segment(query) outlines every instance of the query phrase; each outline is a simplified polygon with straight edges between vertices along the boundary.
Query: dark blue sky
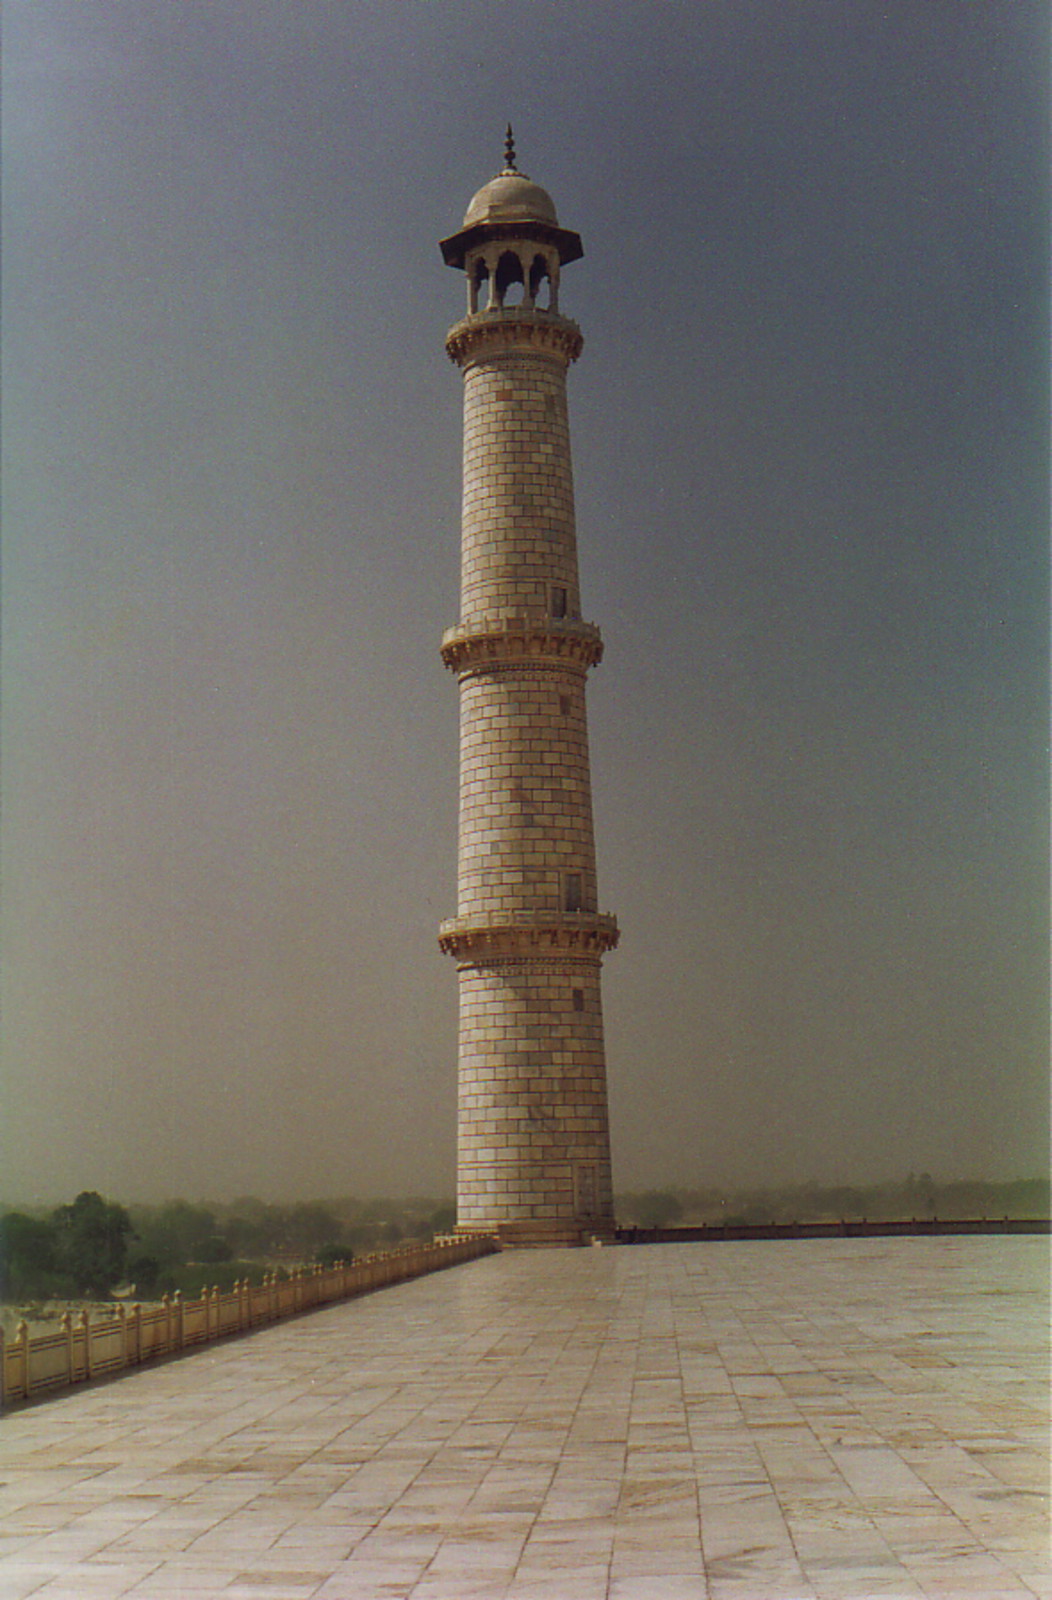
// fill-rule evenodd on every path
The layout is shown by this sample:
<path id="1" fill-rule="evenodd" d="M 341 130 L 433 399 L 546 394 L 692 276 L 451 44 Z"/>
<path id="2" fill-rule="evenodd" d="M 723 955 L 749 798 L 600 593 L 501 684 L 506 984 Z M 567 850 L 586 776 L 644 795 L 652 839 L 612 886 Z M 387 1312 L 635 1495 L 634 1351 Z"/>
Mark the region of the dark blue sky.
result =
<path id="1" fill-rule="evenodd" d="M 436 646 L 457 612 L 460 390 L 441 345 L 464 294 L 436 247 L 501 160 L 504 122 L 515 123 L 521 168 L 547 187 L 586 247 L 562 294 L 587 343 L 570 382 L 584 604 L 608 645 L 589 692 L 602 906 L 619 914 L 623 944 L 604 966 L 616 1185 L 1029 1173 L 1047 1163 L 1047 19 L 1044 5 L 811 3 L 434 4 L 306 0 L 16 0 L 4 13 L 4 1196 L 28 1201 L 97 1186 L 119 1196 L 451 1192 L 455 1103 L 455 976 L 434 938 L 455 900 L 456 693 Z"/>

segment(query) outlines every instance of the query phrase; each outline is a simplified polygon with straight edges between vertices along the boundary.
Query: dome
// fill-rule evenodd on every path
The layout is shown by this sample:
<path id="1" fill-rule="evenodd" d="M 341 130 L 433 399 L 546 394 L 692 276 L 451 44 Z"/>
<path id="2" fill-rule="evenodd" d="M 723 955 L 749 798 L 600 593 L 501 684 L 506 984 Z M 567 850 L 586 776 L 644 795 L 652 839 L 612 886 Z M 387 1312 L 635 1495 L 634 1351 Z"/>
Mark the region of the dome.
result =
<path id="1" fill-rule="evenodd" d="M 509 124 L 505 141 L 505 163 L 503 169 L 473 195 L 460 230 L 439 242 L 443 258 L 450 267 L 464 269 L 467 253 L 482 246 L 488 241 L 499 241 L 515 237 L 521 230 L 536 243 L 553 247 L 562 266 L 577 260 L 584 254 L 578 233 L 560 227 L 553 201 L 548 192 L 516 169 L 513 135 Z"/>
<path id="2" fill-rule="evenodd" d="M 543 188 L 515 170 L 507 168 L 478 190 L 469 204 L 462 226 L 466 228 L 482 223 L 517 222 L 533 221 L 559 226 L 553 200 Z"/>

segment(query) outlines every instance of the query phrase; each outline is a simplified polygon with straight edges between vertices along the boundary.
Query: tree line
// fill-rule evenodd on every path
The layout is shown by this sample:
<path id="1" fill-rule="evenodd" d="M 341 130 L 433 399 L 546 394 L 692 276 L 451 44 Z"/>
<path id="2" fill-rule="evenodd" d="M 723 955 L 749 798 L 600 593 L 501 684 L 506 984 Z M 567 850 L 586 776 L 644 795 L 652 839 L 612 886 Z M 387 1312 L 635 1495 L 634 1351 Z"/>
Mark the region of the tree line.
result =
<path id="1" fill-rule="evenodd" d="M 1050 1214 L 1050 1179 L 1023 1179 L 999 1183 L 980 1180 L 937 1181 L 927 1172 L 900 1180 L 868 1185 L 823 1185 L 816 1182 L 738 1190 L 672 1187 L 618 1194 L 615 1207 L 619 1223 L 648 1227 L 722 1223 L 734 1225 L 827 1221 L 894 1221 L 914 1219 L 1047 1218 Z"/>
<path id="2" fill-rule="evenodd" d="M 122 1287 L 143 1300 L 171 1293 L 197 1294 L 206 1284 L 228 1289 L 234 1280 L 312 1263 L 328 1264 L 404 1242 L 425 1241 L 454 1226 L 455 1209 L 432 1200 L 305 1202 L 283 1205 L 247 1197 L 229 1204 L 196 1204 L 181 1199 L 154 1206 L 123 1206 L 87 1190 L 71 1203 L 43 1212 L 9 1210 L 0 1215 L 0 1301 L 7 1303 L 44 1299 L 103 1299 Z"/>
<path id="3" fill-rule="evenodd" d="M 196 1296 L 205 1285 L 227 1290 L 235 1280 L 312 1263 L 328 1264 L 404 1242 L 424 1242 L 454 1227 L 455 1206 L 432 1199 L 311 1201 L 280 1205 L 248 1196 L 229 1203 L 199 1204 L 180 1199 L 153 1206 L 123 1206 L 87 1190 L 69 1204 L 38 1212 L 9 1210 L 0 1215 L 0 1301 L 104 1299 L 120 1288 L 146 1301 L 177 1290 Z M 838 1220 L 892 1221 L 913 1218 L 1049 1217 L 1051 1188 L 1047 1178 L 998 1183 L 974 1180 L 936 1181 L 926 1172 L 899 1181 L 865 1186 L 806 1184 L 739 1190 L 674 1187 L 618 1194 L 614 1208 L 620 1224 L 652 1227 L 711 1223 L 756 1224 Z"/>

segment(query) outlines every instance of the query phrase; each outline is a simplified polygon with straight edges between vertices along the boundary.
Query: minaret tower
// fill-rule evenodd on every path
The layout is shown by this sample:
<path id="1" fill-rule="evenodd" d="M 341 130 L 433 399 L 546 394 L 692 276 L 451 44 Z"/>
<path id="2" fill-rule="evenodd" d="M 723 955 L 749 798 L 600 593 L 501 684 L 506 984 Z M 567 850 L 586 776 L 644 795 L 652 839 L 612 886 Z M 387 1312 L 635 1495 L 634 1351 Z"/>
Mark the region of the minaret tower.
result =
<path id="1" fill-rule="evenodd" d="M 461 703 L 458 916 L 442 924 L 439 944 L 457 960 L 460 990 L 458 1164 L 458 1230 L 494 1230 L 505 1243 L 568 1245 L 611 1233 L 613 1222 L 599 963 L 619 939 L 616 920 L 598 911 L 585 704 L 586 674 L 603 654 L 599 630 L 581 619 L 566 391 L 566 371 L 582 350 L 581 330 L 559 312 L 560 270 L 583 255 L 579 235 L 559 226 L 552 198 L 517 168 L 509 126 L 504 169 L 472 198 L 461 229 L 440 244 L 446 264 L 466 273 L 468 312 L 447 335 L 446 350 L 464 375 L 464 455 L 460 622 L 443 636 L 442 659 L 458 676 Z"/>

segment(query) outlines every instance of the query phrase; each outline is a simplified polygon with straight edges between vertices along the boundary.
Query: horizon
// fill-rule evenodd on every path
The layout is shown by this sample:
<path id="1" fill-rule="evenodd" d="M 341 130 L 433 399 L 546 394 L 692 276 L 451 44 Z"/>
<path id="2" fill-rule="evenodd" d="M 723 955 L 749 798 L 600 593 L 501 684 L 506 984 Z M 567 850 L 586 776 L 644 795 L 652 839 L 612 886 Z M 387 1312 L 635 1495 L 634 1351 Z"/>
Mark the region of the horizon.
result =
<path id="1" fill-rule="evenodd" d="M 603 964 L 603 995 L 615 1192 L 702 1179 L 722 1189 L 855 1171 L 1024 1171 L 1048 1166 L 1048 9 L 1032 0 L 967 7 L 836 7 L 819 0 L 532 7 L 532 28 L 475 0 L 448 7 L 286 0 L 38 0 L 3 13 L 4 270 L 3 903 L 1 1169 L 17 1193 L 144 1192 L 452 1189 L 456 1160 L 456 979 L 436 932 L 456 907 L 457 695 L 438 643 L 457 618 L 462 423 L 460 381 L 442 346 L 465 295 L 437 248 L 499 163 L 509 119 L 523 170 L 546 188 L 585 252 L 561 278 L 561 305 L 586 340 L 568 383 L 584 616 L 606 641 L 587 693 L 600 909 L 617 915 L 622 942 Z"/>
<path id="2" fill-rule="evenodd" d="M 977 1186 L 1000 1189 L 1052 1182 L 1049 1172 L 1023 1173 L 1002 1180 L 970 1175 L 942 1177 L 925 1169 L 918 1173 L 871 1179 L 811 1179 L 728 1185 L 705 1183 L 660 1183 L 614 1189 L 615 1211 L 617 1202 L 652 1194 L 701 1195 L 707 1193 L 737 1196 L 792 1193 L 803 1190 L 834 1191 L 841 1189 L 867 1191 L 929 1181 L 934 1188 Z M 455 1189 L 445 1193 L 368 1193 L 358 1190 L 338 1193 L 315 1192 L 273 1196 L 258 1192 L 242 1193 L 228 1198 L 182 1192 L 150 1197 L 123 1195 L 97 1185 L 89 1185 L 86 1192 L 96 1192 L 109 1202 L 132 1208 L 147 1209 L 182 1203 L 208 1210 L 212 1206 L 230 1210 L 243 1203 L 281 1207 L 313 1204 L 321 1206 L 390 1204 L 405 1207 L 455 1205 Z M 70 1203 L 77 1196 L 64 1193 L 61 1197 L 30 1201 L 0 1198 L 0 1210 L 34 1210 Z"/>

